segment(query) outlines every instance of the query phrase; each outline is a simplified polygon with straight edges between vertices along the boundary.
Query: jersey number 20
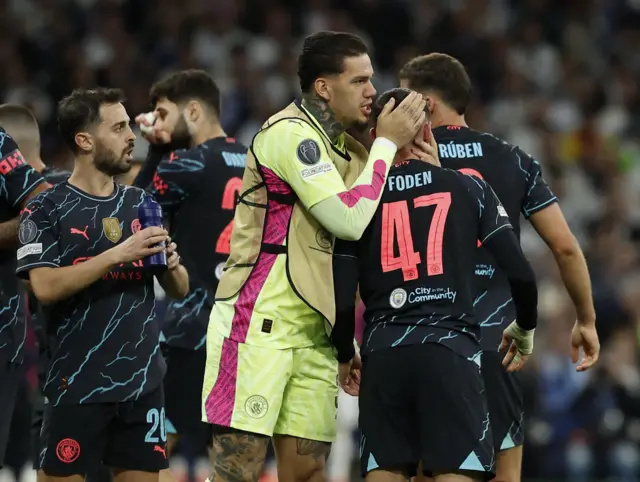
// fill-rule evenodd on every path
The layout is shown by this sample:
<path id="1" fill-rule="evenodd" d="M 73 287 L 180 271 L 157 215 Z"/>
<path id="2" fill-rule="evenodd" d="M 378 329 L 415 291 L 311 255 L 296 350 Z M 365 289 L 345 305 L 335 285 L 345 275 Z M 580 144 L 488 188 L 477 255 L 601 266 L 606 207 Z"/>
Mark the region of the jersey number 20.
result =
<path id="1" fill-rule="evenodd" d="M 411 229 L 411 222 L 407 201 L 399 201 L 383 204 L 382 219 L 381 262 L 383 272 L 402 270 L 404 281 L 418 279 L 418 266 L 421 261 L 420 253 L 414 250 L 414 244 Z M 444 192 L 416 197 L 413 201 L 414 208 L 426 207 L 435 205 L 435 210 L 429 230 L 426 251 L 426 270 L 428 276 L 441 275 L 443 271 L 442 252 L 444 231 L 447 217 L 451 204 L 451 193 Z M 398 256 L 394 255 L 396 240 L 398 247 Z"/>

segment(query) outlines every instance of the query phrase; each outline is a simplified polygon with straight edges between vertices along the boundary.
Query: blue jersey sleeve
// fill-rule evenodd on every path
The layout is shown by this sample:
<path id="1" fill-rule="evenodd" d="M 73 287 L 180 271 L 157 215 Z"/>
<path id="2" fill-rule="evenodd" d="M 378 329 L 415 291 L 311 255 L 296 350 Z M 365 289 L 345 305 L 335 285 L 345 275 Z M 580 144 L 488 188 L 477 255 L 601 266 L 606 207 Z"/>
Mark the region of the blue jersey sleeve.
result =
<path id="1" fill-rule="evenodd" d="M 148 190 L 168 214 L 175 212 L 184 200 L 198 189 L 202 178 L 201 174 L 205 168 L 204 160 L 200 152 L 194 149 L 188 150 L 178 150 L 171 153 L 160 161 L 154 176 L 153 181 Z"/>

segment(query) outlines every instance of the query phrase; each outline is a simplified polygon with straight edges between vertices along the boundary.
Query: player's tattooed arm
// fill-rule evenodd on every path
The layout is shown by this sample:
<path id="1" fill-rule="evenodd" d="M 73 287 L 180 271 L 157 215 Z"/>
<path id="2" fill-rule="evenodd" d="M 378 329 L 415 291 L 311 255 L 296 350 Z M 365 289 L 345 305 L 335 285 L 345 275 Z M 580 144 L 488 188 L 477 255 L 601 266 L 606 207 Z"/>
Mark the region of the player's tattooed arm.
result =
<path id="1" fill-rule="evenodd" d="M 252 482 L 257 481 L 263 467 L 269 440 L 269 437 L 241 432 L 222 434 L 215 434 L 213 439 L 214 459 L 212 470 L 211 480 L 217 482 Z"/>
<path id="2" fill-rule="evenodd" d="M 342 132 L 344 132 L 344 126 L 339 122 L 337 120 L 334 113 L 325 100 L 313 94 L 305 94 L 303 97 L 303 105 L 314 117 L 320 124 L 330 139 L 335 143 Z"/>

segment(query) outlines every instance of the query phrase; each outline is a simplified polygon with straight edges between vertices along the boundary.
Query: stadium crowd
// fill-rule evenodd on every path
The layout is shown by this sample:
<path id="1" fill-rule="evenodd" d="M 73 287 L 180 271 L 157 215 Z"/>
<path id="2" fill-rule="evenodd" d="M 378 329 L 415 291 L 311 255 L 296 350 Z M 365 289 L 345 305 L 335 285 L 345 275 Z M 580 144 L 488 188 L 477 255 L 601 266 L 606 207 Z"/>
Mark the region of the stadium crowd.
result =
<path id="1" fill-rule="evenodd" d="M 375 85 L 379 93 L 397 84 L 396 72 L 408 59 L 425 52 L 445 52 L 458 58 L 467 67 L 476 87 L 476 101 L 467 117 L 470 126 L 499 135 L 534 156 L 539 162 L 585 252 L 591 272 L 598 327 L 603 350 L 599 367 L 588 373 L 576 373 L 566 351 L 574 314 L 549 251 L 527 226 L 522 233 L 525 251 L 536 271 L 540 294 L 540 319 L 534 356 L 525 370 L 527 414 L 524 472 L 527 479 L 585 481 L 609 477 L 626 482 L 640 478 L 640 371 L 638 366 L 640 273 L 640 179 L 640 4 L 632 0 L 389 0 L 297 0 L 155 0 L 0 0 L 0 102 L 24 104 L 33 110 L 42 128 L 43 159 L 49 164 L 70 169 L 68 152 L 58 136 L 55 119 L 56 102 L 76 87 L 111 86 L 125 90 L 129 115 L 148 111 L 149 88 L 164 72 L 197 66 L 211 72 L 223 93 L 222 123 L 227 133 L 248 145 L 263 121 L 297 96 L 296 59 L 302 36 L 323 29 L 356 32 L 369 42 L 376 71 Z M 15 420 L 14 438 L 21 441 L 18 430 L 28 431 L 29 418 Z M 138 136 L 135 153 L 140 161 L 146 156 L 146 142 Z"/>

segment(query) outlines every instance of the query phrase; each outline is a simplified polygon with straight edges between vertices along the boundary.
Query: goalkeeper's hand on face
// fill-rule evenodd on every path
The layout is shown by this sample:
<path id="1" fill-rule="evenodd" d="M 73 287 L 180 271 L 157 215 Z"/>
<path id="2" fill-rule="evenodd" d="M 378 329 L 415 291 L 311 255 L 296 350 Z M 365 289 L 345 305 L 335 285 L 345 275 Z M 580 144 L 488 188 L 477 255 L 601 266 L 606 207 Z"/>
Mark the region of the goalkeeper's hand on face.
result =
<path id="1" fill-rule="evenodd" d="M 504 358 L 502 363 L 508 372 L 512 372 L 519 371 L 526 363 L 533 350 L 534 342 L 534 335 L 535 329 L 527 330 L 521 328 L 515 320 L 504 330 L 501 344 L 498 351 L 508 350 Z"/>

